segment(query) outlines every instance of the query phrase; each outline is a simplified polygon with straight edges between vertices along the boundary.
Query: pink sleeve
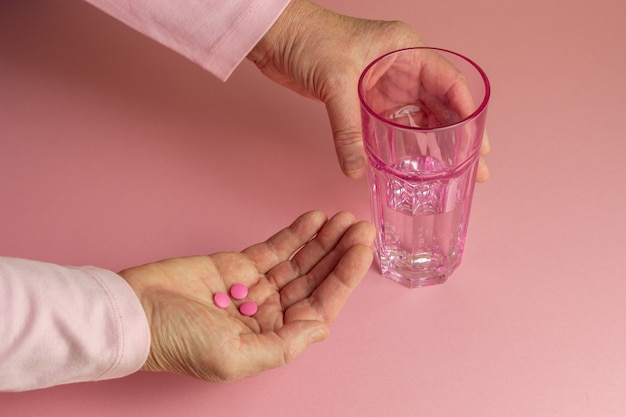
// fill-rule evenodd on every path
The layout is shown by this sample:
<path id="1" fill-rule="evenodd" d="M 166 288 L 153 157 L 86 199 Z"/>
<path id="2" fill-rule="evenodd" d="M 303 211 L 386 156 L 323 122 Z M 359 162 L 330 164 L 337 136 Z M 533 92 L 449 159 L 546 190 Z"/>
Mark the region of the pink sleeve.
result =
<path id="1" fill-rule="evenodd" d="M 208 70 L 221 80 L 225 81 L 277 19 L 290 0 L 136 0 L 132 1 L 112 0 L 85 0 L 131 27 L 172 49 Z"/>
<path id="2" fill-rule="evenodd" d="M 150 335 L 147 320 L 138 299 L 128 284 L 118 274 L 94 267 L 63 267 L 51 264 L 20 259 L 0 257 L 0 391 L 20 391 L 76 382 L 102 380 L 122 377 L 137 371 L 146 360 L 150 345 Z"/>

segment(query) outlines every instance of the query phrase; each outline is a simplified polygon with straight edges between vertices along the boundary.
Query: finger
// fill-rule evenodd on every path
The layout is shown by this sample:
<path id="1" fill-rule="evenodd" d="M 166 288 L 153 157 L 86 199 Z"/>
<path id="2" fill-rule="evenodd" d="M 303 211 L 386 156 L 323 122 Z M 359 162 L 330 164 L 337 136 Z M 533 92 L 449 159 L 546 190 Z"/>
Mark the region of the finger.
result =
<path id="1" fill-rule="evenodd" d="M 299 321 L 288 323 L 277 332 L 284 344 L 283 353 L 283 363 L 289 363 L 298 356 L 309 346 L 314 343 L 318 343 L 327 339 L 329 334 L 329 330 L 326 323 L 315 321 Z"/>
<path id="2" fill-rule="evenodd" d="M 311 344 L 325 340 L 329 335 L 328 324 L 334 321 L 347 300 L 367 271 L 372 259 L 372 253 L 369 247 L 362 245 L 357 245 L 350 249 L 337 265 L 325 284 L 319 288 L 309 300 L 304 301 L 287 312 L 285 318 L 285 325 L 275 332 L 256 334 L 251 333 L 242 335 L 242 351 L 240 357 L 245 357 L 245 364 L 235 363 L 228 368 L 232 370 L 230 376 L 234 379 L 252 375 L 287 364 L 301 354 Z"/>
<path id="3" fill-rule="evenodd" d="M 367 167 L 362 135 L 359 98 L 356 93 L 358 75 L 356 74 L 333 90 L 333 95 L 326 101 L 326 107 L 333 136 L 337 156 L 341 169 L 346 176 L 354 179 L 362 177 L 365 173 Z"/>
<path id="4" fill-rule="evenodd" d="M 315 265 L 311 272 L 291 282 L 284 288 L 280 291 L 281 301 L 284 310 L 307 298 L 321 285 L 327 280 L 331 280 L 337 277 L 334 273 L 344 258 L 356 255 L 348 255 L 353 248 L 360 246 L 368 248 L 369 253 L 361 259 L 355 258 L 353 262 L 364 262 L 366 270 L 371 262 L 371 245 L 375 236 L 375 229 L 372 224 L 365 222 L 360 222 L 351 227 L 334 249 Z M 340 280 L 344 278 L 343 275 L 339 275 Z M 356 272 L 358 276 L 358 268 Z"/>
<path id="5" fill-rule="evenodd" d="M 477 170 L 476 178 L 476 182 L 480 182 L 479 183 L 488 181 L 490 177 L 490 172 L 485 160 L 484 156 L 480 156 L 479 159 Z"/>
<path id="6" fill-rule="evenodd" d="M 362 280 L 369 268 L 373 258 L 373 252 L 369 246 L 357 245 L 350 248 L 340 260 L 335 267 L 313 292 L 311 296 L 291 306 L 285 313 L 285 323 L 294 320 L 319 320 L 329 324 L 334 321 L 354 290 Z"/>
<path id="7" fill-rule="evenodd" d="M 350 213 L 346 212 L 340 212 L 331 218 L 321 229 L 318 234 L 303 247 L 293 258 L 278 265 L 267 273 L 267 278 L 276 285 L 277 289 L 282 289 L 286 285 L 293 280 L 308 273 L 318 262 L 332 251 L 345 233 L 355 222 L 354 216 Z"/>
<path id="8" fill-rule="evenodd" d="M 483 136 L 481 144 L 480 154 L 484 156 L 485 155 L 490 154 L 488 153 L 492 150 L 491 149 L 488 132 L 485 129 Z"/>
<path id="9" fill-rule="evenodd" d="M 280 231 L 264 242 L 252 246 L 242 251 L 242 252 L 252 259 L 255 263 L 259 272 L 264 274 L 272 268 L 284 261 L 288 259 L 300 248 L 307 242 L 312 239 L 326 221 L 327 217 L 322 211 L 311 211 L 300 216 L 288 227 Z"/>
<path id="10" fill-rule="evenodd" d="M 485 156 L 489 153 L 491 149 L 488 134 L 485 129 L 481 145 L 480 154 L 477 171 L 476 178 L 476 182 L 480 182 L 479 183 L 488 181 L 490 177 L 490 171 L 488 165 L 487 165 Z"/>
<path id="11" fill-rule="evenodd" d="M 436 52 L 429 51 L 418 58 L 421 65 L 420 78 L 426 90 L 435 97 L 438 97 L 446 103 L 448 108 L 455 111 L 457 115 L 456 117 L 461 119 L 467 117 L 474 112 L 476 108 L 470 91 L 462 74 L 447 60 Z"/>

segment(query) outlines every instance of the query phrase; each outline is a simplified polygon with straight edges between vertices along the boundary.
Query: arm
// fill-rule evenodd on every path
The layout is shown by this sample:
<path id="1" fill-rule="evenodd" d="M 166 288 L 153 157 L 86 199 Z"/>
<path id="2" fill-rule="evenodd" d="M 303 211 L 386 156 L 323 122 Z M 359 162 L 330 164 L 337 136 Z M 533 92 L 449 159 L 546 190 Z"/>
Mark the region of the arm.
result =
<path id="1" fill-rule="evenodd" d="M 371 247 L 375 232 L 372 224 L 356 221 L 350 213 L 342 212 L 328 219 L 324 213 L 315 211 L 304 214 L 264 242 L 251 246 L 240 253 L 222 252 L 210 255 L 171 259 L 128 269 L 117 274 L 94 267 L 66 267 L 12 258 L 0 258 L 0 391 L 18 391 L 74 382 L 99 380 L 121 377 L 138 370 L 173 372 L 215 382 L 225 382 L 253 375 L 286 364 L 300 354 L 311 344 L 326 339 L 330 326 L 373 262 Z M 227 309 L 216 306 L 212 297 L 218 292 L 227 292 L 234 283 L 242 283 L 250 289 L 247 299 L 258 304 L 258 311 L 252 318 L 239 313 L 234 301 Z"/>
<path id="2" fill-rule="evenodd" d="M 411 26 L 403 22 L 360 19 L 335 13 L 317 5 L 309 0 L 233 0 L 229 1 L 209 0 L 198 3 L 191 0 L 172 2 L 165 0 L 136 0 L 130 3 L 112 0 L 86 0 L 114 17 L 199 64 L 222 80 L 226 80 L 235 68 L 246 56 L 268 77 L 279 84 L 305 96 L 322 101 L 326 106 L 340 166 L 344 174 L 352 179 L 364 176 L 367 165 L 363 147 L 357 84 L 360 73 L 372 60 L 388 52 L 402 48 L 423 45 L 421 38 Z M 476 181 L 486 181 L 490 174 L 484 158 L 490 151 L 488 137 L 485 133 Z"/>
<path id="3" fill-rule="evenodd" d="M 232 72 L 267 31 L 285 8 L 289 0 L 205 0 L 201 2 L 190 0 L 135 0 L 131 2 L 115 0 L 85 0 L 93 5 L 136 30 L 179 53 L 207 70 L 223 81 L 227 79 Z"/>
<path id="4" fill-rule="evenodd" d="M 61 384 L 117 378 L 136 372 L 144 364 L 150 347 L 150 333 L 144 310 L 130 286 L 118 275 L 106 270 L 93 267 L 66 267 L 45 263 L 12 258 L 0 258 L 0 391 L 19 391 L 42 388 Z"/>

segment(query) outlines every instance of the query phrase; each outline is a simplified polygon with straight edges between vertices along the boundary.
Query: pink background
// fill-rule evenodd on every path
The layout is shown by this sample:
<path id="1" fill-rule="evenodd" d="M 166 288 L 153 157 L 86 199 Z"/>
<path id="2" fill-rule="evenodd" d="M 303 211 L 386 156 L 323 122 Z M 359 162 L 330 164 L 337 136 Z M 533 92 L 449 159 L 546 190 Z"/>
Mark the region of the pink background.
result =
<path id="1" fill-rule="evenodd" d="M 289 366 L 228 385 L 214 385 L 175 375 L 140 373 L 121 380 L 71 385 L 21 394 L 0 394 L 0 416 L 376 416 L 594 416 L 623 416 L 626 411 L 626 224 L 625 220 L 626 146 L 623 124 L 626 108 L 625 4 L 622 0 L 424 1 L 395 0 L 376 2 L 323 0 L 322 4 L 344 13 L 370 18 L 401 19 L 414 25 L 430 45 L 457 50 L 476 60 L 492 78 L 493 94 L 488 121 L 493 150 L 489 159 L 493 180 L 477 187 L 464 263 L 444 286 L 410 290 L 383 279 L 372 269 L 333 327 L 329 341 L 311 348 Z M 350 210 L 360 218 L 369 219 L 366 183 L 344 179 L 338 169 L 323 106 L 274 86 L 246 61 L 225 85 L 191 63 L 79 1 L 8 1 L 0 2 L 0 254 L 70 264 L 93 264 L 114 270 L 167 257 L 239 249 L 262 240 L 308 209 Z"/>

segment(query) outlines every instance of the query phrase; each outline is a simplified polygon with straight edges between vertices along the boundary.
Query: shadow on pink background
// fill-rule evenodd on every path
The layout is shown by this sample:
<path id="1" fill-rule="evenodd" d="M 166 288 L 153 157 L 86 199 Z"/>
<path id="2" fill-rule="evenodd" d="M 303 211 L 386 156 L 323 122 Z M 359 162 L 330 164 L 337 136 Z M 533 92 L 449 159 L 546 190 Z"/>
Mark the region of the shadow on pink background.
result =
<path id="1" fill-rule="evenodd" d="M 475 59 L 490 75 L 494 91 L 489 116 L 492 181 L 477 187 L 464 262 L 446 285 L 411 291 L 385 280 L 373 268 L 334 325 L 329 341 L 311 348 L 289 366 L 228 385 L 213 385 L 174 375 L 139 373 L 121 380 L 72 385 L 20 394 L 0 394 L 0 416 L 284 416 L 621 416 L 626 408 L 626 268 L 622 260 L 626 248 L 624 138 L 626 57 L 619 51 L 626 34 L 622 21 L 626 8 L 621 1 L 573 2 L 464 2 L 454 0 L 425 4 L 399 0 L 364 7 L 360 1 L 322 2 L 338 12 L 371 18 L 400 19 L 413 23 L 429 44 L 454 49 Z M 0 254 L 68 264 L 93 264 L 114 270 L 167 257 L 240 249 L 264 239 L 304 211 L 320 208 L 330 213 L 346 209 L 365 219 L 370 218 L 366 182 L 346 180 L 338 171 L 324 107 L 271 84 L 246 61 L 225 85 L 187 61 L 81 2 L 10 1 L 0 4 Z"/>

